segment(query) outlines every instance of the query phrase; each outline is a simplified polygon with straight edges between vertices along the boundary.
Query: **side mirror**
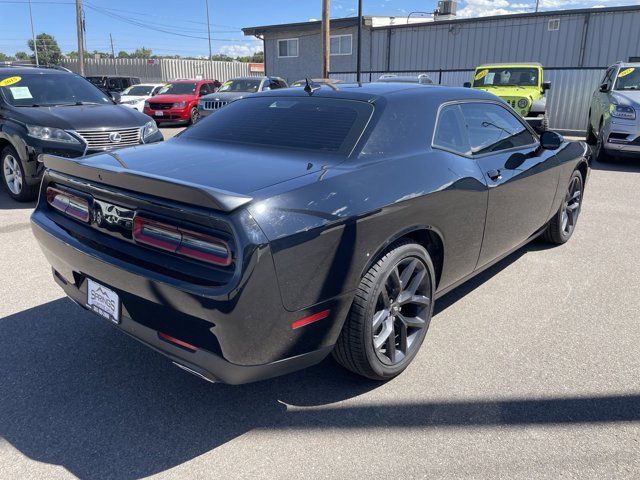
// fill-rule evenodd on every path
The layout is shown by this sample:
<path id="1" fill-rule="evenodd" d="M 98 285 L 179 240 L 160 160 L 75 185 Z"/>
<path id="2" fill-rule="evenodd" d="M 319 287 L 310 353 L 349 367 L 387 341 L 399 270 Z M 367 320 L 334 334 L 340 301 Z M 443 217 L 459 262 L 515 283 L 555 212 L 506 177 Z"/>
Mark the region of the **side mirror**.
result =
<path id="1" fill-rule="evenodd" d="M 113 92 L 108 92 L 108 94 L 115 103 L 120 103 L 121 99 L 121 97 L 120 93 L 111 91 Z"/>
<path id="2" fill-rule="evenodd" d="M 606 83 L 604 83 L 599 86 L 599 91 L 602 92 L 607 92 L 609 89 L 609 85 Z"/>
<path id="3" fill-rule="evenodd" d="M 552 150 L 557 150 L 563 144 L 564 140 L 563 136 L 558 133 L 551 131 L 545 131 L 540 138 L 540 144 L 543 149 Z"/>
<path id="4" fill-rule="evenodd" d="M 467 88 L 471 88 L 471 82 L 465 82 L 463 85 L 463 87 Z"/>
<path id="5" fill-rule="evenodd" d="M 547 81 L 542 83 L 542 92 L 550 90 L 551 86 L 551 82 Z"/>

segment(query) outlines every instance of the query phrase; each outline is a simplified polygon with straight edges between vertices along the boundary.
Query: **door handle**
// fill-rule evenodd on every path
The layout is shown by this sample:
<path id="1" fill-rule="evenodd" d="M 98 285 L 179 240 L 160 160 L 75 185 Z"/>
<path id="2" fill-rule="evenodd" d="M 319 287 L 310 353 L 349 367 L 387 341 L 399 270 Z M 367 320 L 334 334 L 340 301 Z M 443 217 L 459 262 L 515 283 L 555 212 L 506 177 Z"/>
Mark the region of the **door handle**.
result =
<path id="1" fill-rule="evenodd" d="M 501 177 L 501 171 L 497 169 L 492 169 L 486 172 L 487 175 L 490 179 L 495 181 L 500 179 Z"/>

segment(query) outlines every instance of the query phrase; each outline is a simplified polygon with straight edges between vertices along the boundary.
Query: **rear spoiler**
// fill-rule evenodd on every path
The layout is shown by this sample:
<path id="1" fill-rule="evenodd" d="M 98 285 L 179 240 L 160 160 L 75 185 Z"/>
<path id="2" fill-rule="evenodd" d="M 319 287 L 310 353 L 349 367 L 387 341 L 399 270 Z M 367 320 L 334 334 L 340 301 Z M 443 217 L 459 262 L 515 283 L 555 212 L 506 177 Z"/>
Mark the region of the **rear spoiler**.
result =
<path id="1" fill-rule="evenodd" d="M 46 168 L 60 173 L 136 192 L 168 199 L 197 206 L 226 212 L 230 212 L 250 202 L 252 197 L 247 196 L 188 182 L 181 181 L 115 166 L 101 164 L 94 166 L 83 163 L 77 159 L 72 159 L 46 154 L 39 155 L 39 161 L 43 162 Z"/>

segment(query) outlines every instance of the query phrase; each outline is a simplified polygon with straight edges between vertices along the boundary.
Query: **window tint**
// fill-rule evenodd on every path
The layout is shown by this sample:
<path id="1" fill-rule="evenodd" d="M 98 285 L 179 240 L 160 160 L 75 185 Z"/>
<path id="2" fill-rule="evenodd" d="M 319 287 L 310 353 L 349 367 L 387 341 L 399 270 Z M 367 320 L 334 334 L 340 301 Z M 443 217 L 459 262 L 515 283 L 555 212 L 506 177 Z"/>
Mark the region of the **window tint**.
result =
<path id="1" fill-rule="evenodd" d="M 231 103 L 185 131 L 180 137 L 216 142 L 228 142 L 241 144 L 300 149 L 347 154 L 353 149 L 373 111 L 373 107 L 365 102 L 309 97 L 284 98 L 264 97 L 252 97 Z"/>
<path id="2" fill-rule="evenodd" d="M 202 84 L 200 88 L 199 95 L 200 96 L 208 95 L 209 93 L 213 93 L 210 91 L 209 84 Z"/>
<path id="3" fill-rule="evenodd" d="M 471 153 L 475 155 L 530 145 L 535 142 L 535 138 L 523 124 L 511 113 L 507 109 L 495 104 L 475 102 L 459 104 L 466 124 Z"/>
<path id="4" fill-rule="evenodd" d="M 460 109 L 459 105 L 449 105 L 442 108 L 439 115 L 433 142 L 434 146 L 462 154 L 470 154 L 470 148 L 465 125 Z"/>

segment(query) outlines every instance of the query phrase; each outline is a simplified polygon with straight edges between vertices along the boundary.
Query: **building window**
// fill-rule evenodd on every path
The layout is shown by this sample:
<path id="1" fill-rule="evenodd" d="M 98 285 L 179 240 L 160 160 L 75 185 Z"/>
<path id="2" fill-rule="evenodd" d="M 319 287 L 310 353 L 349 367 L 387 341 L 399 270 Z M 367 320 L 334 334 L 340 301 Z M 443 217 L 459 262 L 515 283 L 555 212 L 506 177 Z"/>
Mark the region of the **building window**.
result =
<path id="1" fill-rule="evenodd" d="M 298 38 L 292 39 L 284 39 L 278 40 L 278 57 L 298 57 Z"/>
<path id="2" fill-rule="evenodd" d="M 559 29 L 560 23 L 560 19 L 550 19 L 548 22 L 548 31 L 558 31 Z"/>
<path id="3" fill-rule="evenodd" d="M 330 37 L 330 55 L 352 55 L 352 37 L 351 33 L 346 35 L 335 35 Z"/>

